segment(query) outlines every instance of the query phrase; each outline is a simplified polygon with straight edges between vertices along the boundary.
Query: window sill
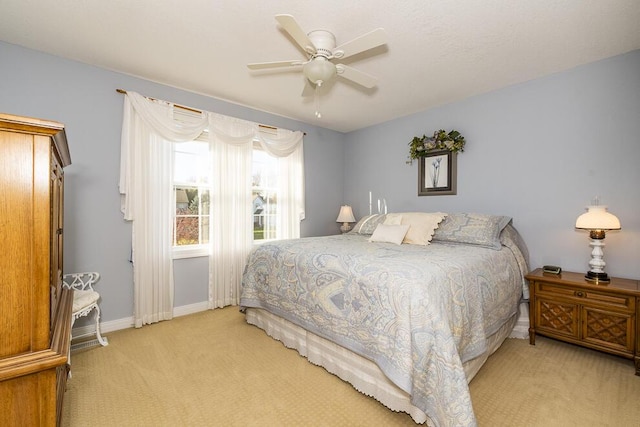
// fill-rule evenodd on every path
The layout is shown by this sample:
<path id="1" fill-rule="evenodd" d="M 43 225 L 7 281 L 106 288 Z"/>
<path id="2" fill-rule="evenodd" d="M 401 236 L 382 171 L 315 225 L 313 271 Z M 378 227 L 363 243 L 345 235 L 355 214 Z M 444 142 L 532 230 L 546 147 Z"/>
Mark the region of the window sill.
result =
<path id="1" fill-rule="evenodd" d="M 189 246 L 187 247 L 183 247 L 173 248 L 172 257 L 174 259 L 180 259 L 202 257 L 209 257 L 209 251 L 208 247 L 202 246 Z"/>

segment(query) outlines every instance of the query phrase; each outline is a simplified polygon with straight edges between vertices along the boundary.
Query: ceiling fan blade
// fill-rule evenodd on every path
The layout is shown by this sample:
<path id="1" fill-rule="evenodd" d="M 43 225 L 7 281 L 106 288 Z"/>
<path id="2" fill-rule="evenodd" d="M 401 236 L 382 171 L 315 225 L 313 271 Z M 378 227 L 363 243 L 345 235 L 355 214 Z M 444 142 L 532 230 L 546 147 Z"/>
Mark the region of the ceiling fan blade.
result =
<path id="1" fill-rule="evenodd" d="M 302 49 L 307 53 L 312 54 L 316 52 L 316 48 L 315 47 L 307 35 L 307 33 L 301 28 L 292 15 L 284 14 L 280 14 L 275 16 L 276 19 L 280 24 L 289 34 Z"/>
<path id="2" fill-rule="evenodd" d="M 339 76 L 358 84 L 366 88 L 372 88 L 376 86 L 378 80 L 376 77 L 342 64 L 336 64 L 336 70 Z"/>
<path id="3" fill-rule="evenodd" d="M 379 28 L 354 39 L 339 46 L 334 49 L 333 52 L 334 57 L 342 59 L 376 47 L 386 44 L 387 40 L 387 33 L 383 28 Z"/>
<path id="4" fill-rule="evenodd" d="M 304 64 L 304 61 L 296 60 L 292 60 L 288 61 L 280 61 L 272 62 L 254 63 L 248 64 L 247 67 L 252 70 L 256 70 L 276 68 L 284 67 L 299 66 Z"/>

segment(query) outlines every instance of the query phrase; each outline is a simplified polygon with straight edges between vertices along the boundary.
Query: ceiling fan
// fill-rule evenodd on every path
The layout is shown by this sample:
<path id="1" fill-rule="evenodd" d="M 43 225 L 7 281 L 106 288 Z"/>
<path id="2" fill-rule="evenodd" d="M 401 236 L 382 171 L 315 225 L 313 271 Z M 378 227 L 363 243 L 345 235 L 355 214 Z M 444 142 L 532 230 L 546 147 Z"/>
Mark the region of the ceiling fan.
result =
<path id="1" fill-rule="evenodd" d="M 280 14 L 274 17 L 283 28 L 304 51 L 307 56 L 307 60 L 296 60 L 256 63 L 248 64 L 247 67 L 252 70 L 257 70 L 292 67 L 300 67 L 307 80 L 316 90 L 316 100 L 318 93 L 318 89 L 324 84 L 339 76 L 367 88 L 374 88 L 378 78 L 343 64 L 335 62 L 382 45 L 386 44 L 387 36 L 384 28 L 379 28 L 365 34 L 341 45 L 337 46 L 335 36 L 327 30 L 315 30 L 307 33 L 301 28 L 292 15 Z M 320 117 L 320 113 L 316 110 L 316 116 Z"/>

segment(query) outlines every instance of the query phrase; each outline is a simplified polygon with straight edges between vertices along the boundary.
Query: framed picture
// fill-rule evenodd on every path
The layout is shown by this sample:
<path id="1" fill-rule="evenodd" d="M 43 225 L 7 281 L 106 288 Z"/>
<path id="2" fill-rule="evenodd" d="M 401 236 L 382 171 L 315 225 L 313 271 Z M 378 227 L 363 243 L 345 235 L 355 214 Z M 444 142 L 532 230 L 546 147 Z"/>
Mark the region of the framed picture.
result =
<path id="1" fill-rule="evenodd" d="M 456 191 L 457 159 L 456 154 L 448 150 L 429 151 L 424 157 L 419 159 L 418 176 L 418 196 L 445 195 L 455 195 Z"/>

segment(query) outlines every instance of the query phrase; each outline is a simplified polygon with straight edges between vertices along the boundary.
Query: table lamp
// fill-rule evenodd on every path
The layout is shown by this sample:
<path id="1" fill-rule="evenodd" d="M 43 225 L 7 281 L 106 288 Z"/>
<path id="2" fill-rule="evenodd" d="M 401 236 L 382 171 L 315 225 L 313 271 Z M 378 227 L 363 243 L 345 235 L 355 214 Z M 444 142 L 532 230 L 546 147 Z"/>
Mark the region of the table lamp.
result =
<path id="1" fill-rule="evenodd" d="M 341 232 L 344 233 L 350 231 L 351 227 L 349 223 L 356 222 L 352 210 L 351 206 L 347 205 L 341 206 L 339 214 L 335 222 L 341 222 L 344 224 L 340 228 Z"/>
<path id="2" fill-rule="evenodd" d="M 587 207 L 587 212 L 579 216 L 576 221 L 575 228 L 580 229 L 589 230 L 590 244 L 592 248 L 591 259 L 589 263 L 591 268 L 585 276 L 586 281 L 597 283 L 609 283 L 610 279 L 604 270 L 605 264 L 603 257 L 604 240 L 606 231 L 621 229 L 620 221 L 616 216 L 608 212 L 605 206 L 599 205 L 597 199 L 593 205 Z"/>

